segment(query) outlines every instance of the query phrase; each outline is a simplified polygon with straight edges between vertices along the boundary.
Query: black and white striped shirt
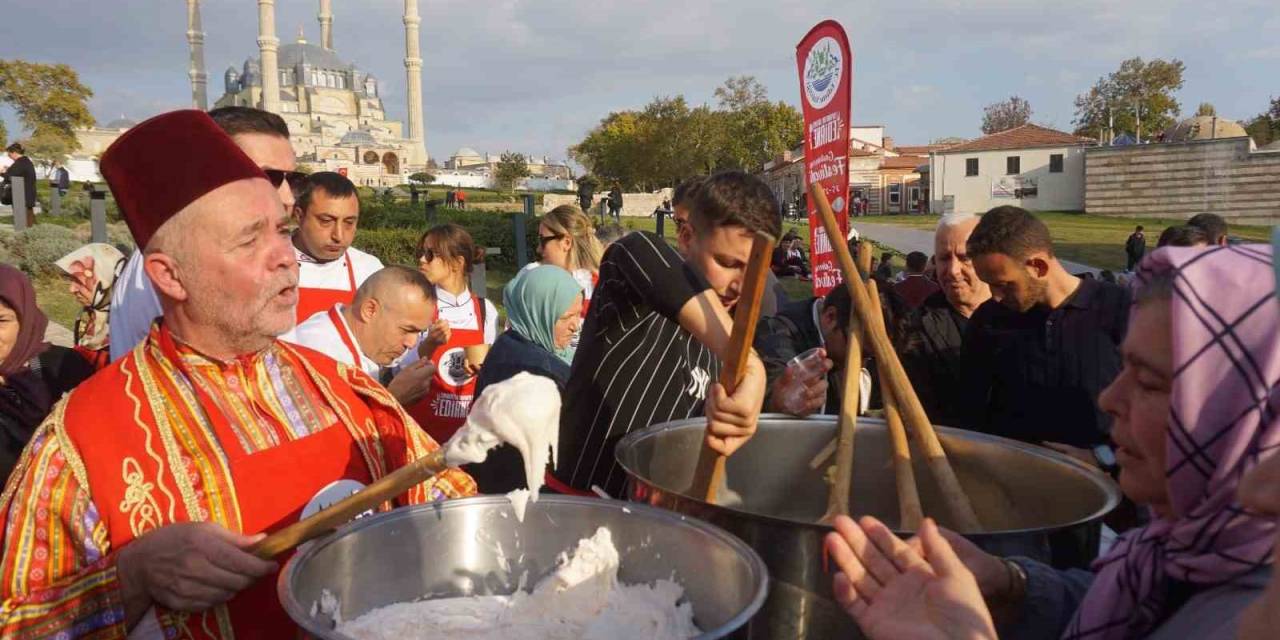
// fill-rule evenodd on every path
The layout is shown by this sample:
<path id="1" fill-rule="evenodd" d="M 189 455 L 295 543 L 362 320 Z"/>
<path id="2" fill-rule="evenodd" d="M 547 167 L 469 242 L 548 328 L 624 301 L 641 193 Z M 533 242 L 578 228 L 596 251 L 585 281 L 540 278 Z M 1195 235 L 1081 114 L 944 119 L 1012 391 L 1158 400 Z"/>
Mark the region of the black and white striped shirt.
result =
<path id="1" fill-rule="evenodd" d="M 711 383 L 718 379 L 720 363 L 714 354 L 676 323 L 678 312 L 691 298 L 710 288 L 704 277 L 695 271 L 661 238 L 648 232 L 635 232 L 612 244 L 603 257 L 598 282 L 563 398 L 559 459 L 555 474 L 560 481 L 583 491 L 596 484 L 615 497 L 622 497 L 626 473 L 615 463 L 614 446 L 628 432 L 660 423 L 703 415 L 705 398 Z"/>

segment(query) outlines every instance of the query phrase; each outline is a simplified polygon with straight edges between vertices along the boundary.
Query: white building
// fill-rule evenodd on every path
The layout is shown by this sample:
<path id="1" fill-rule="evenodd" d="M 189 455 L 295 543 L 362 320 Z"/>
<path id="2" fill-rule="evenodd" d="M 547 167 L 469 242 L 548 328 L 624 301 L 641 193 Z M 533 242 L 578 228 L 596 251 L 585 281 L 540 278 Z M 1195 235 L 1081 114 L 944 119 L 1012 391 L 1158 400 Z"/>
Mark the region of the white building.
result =
<path id="1" fill-rule="evenodd" d="M 1084 149 L 1093 140 L 1031 124 L 1026 124 L 1004 131 L 930 153 L 929 184 L 930 210 L 935 213 L 955 212 L 980 213 L 1001 205 L 1013 205 L 1036 211 L 1079 211 L 1084 209 Z"/>

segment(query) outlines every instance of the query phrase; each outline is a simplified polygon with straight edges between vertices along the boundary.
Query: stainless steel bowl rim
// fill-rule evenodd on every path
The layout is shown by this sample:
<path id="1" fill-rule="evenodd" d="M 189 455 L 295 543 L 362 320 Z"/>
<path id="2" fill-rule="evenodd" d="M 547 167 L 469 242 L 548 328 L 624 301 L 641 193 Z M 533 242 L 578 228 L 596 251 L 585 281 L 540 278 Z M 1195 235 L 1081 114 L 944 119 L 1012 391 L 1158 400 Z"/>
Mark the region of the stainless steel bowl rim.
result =
<path id="1" fill-rule="evenodd" d="M 706 505 L 711 508 L 731 511 L 738 517 L 781 525 L 802 527 L 822 531 L 835 530 L 831 525 L 800 521 L 733 509 L 709 503 L 700 498 L 687 495 L 686 489 L 661 485 L 627 464 L 621 452 L 634 448 L 638 441 L 654 437 L 666 431 L 678 429 L 693 423 L 705 423 L 705 418 L 690 418 L 665 423 L 634 431 L 625 436 L 617 443 L 614 453 L 615 460 L 631 477 L 668 492 L 679 495 L 684 499 Z M 950 434 L 976 441 L 999 443 L 1008 447 L 1074 467 L 1094 482 L 1105 487 L 1115 487 L 1114 482 L 1099 470 L 1073 458 L 1044 447 L 1040 447 L 1011 439 L 975 431 L 935 425 L 935 431 L 941 434 Z M 1074 521 L 1055 526 L 1055 530 L 1066 529 L 1101 518 L 1120 503 L 1120 491 L 1105 491 L 1108 497 L 1106 503 L 1096 511 Z M 838 416 L 823 415 L 800 418 L 786 414 L 762 414 L 759 420 L 814 421 L 837 422 Z M 989 535 L 1010 535 L 1042 533 L 1045 528 L 1021 528 L 969 534 L 965 537 L 979 537 Z M 879 418 L 860 417 L 859 421 L 883 423 Z"/>
<path id="2" fill-rule="evenodd" d="M 695 640 L 717 640 L 746 625 L 764 604 L 770 583 L 766 565 L 757 552 L 740 539 L 721 528 L 701 520 L 671 511 L 638 503 L 592 497 L 544 494 L 539 496 L 538 502 L 528 505 L 530 510 L 553 504 L 584 504 L 595 507 L 602 506 L 677 526 L 692 527 L 724 543 L 746 558 L 753 578 L 757 578 L 758 586 L 748 606 L 720 627 L 705 631 Z M 285 597 L 292 592 L 290 584 L 299 567 L 308 559 L 343 537 L 393 518 L 405 518 L 416 512 L 427 511 L 441 513 L 479 504 L 509 504 L 509 499 L 504 496 L 481 495 L 467 498 L 437 501 L 432 503 L 402 507 L 349 522 L 328 535 L 316 540 L 302 552 L 294 554 L 286 563 L 277 578 L 277 596 L 286 613 L 306 631 L 316 633 L 333 631 L 311 622 L 310 608 L 305 606 L 295 597 Z"/>

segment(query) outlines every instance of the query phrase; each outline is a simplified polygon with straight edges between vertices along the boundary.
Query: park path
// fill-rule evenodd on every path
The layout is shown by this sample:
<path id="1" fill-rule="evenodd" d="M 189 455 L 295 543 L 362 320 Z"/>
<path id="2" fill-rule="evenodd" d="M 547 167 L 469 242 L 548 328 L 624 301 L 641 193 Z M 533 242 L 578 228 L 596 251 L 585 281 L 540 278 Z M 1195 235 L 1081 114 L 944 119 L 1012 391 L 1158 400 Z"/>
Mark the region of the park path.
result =
<path id="1" fill-rule="evenodd" d="M 866 223 L 856 219 L 852 224 L 862 237 L 886 245 L 904 253 L 918 251 L 931 256 L 934 251 L 934 231 L 924 230 L 887 224 Z M 1077 274 L 1088 271 L 1096 275 L 1099 270 L 1095 267 L 1070 261 L 1060 260 L 1068 273 Z"/>

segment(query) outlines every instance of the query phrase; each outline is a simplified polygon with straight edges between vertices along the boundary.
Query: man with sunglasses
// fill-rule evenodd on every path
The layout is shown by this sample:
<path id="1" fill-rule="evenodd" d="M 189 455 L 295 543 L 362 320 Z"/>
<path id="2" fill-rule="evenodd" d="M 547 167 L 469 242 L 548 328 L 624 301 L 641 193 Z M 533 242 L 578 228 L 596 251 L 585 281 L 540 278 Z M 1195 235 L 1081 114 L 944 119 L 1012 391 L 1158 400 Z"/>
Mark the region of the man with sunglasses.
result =
<path id="1" fill-rule="evenodd" d="M 355 185 L 347 178 L 335 172 L 317 172 L 304 179 L 301 190 L 295 190 L 297 200 L 293 210 L 298 225 L 292 239 L 299 265 L 299 299 L 296 311 L 296 321 L 300 324 L 317 313 L 325 313 L 336 305 L 352 304 L 357 290 L 365 280 L 383 267 L 380 260 L 351 246 L 357 231 L 360 204 Z"/>
<path id="2" fill-rule="evenodd" d="M 222 107 L 209 112 L 216 125 L 231 137 L 235 144 L 261 168 L 277 191 L 286 211 L 292 211 L 295 203 L 294 186 L 307 177 L 296 171 L 296 157 L 290 142 L 288 126 L 280 116 L 251 107 Z M 109 315 L 111 326 L 110 358 L 113 362 L 125 356 L 150 333 L 152 322 L 162 314 L 159 300 L 150 280 L 143 270 L 143 256 L 140 248 L 132 254 L 113 291 Z"/>

